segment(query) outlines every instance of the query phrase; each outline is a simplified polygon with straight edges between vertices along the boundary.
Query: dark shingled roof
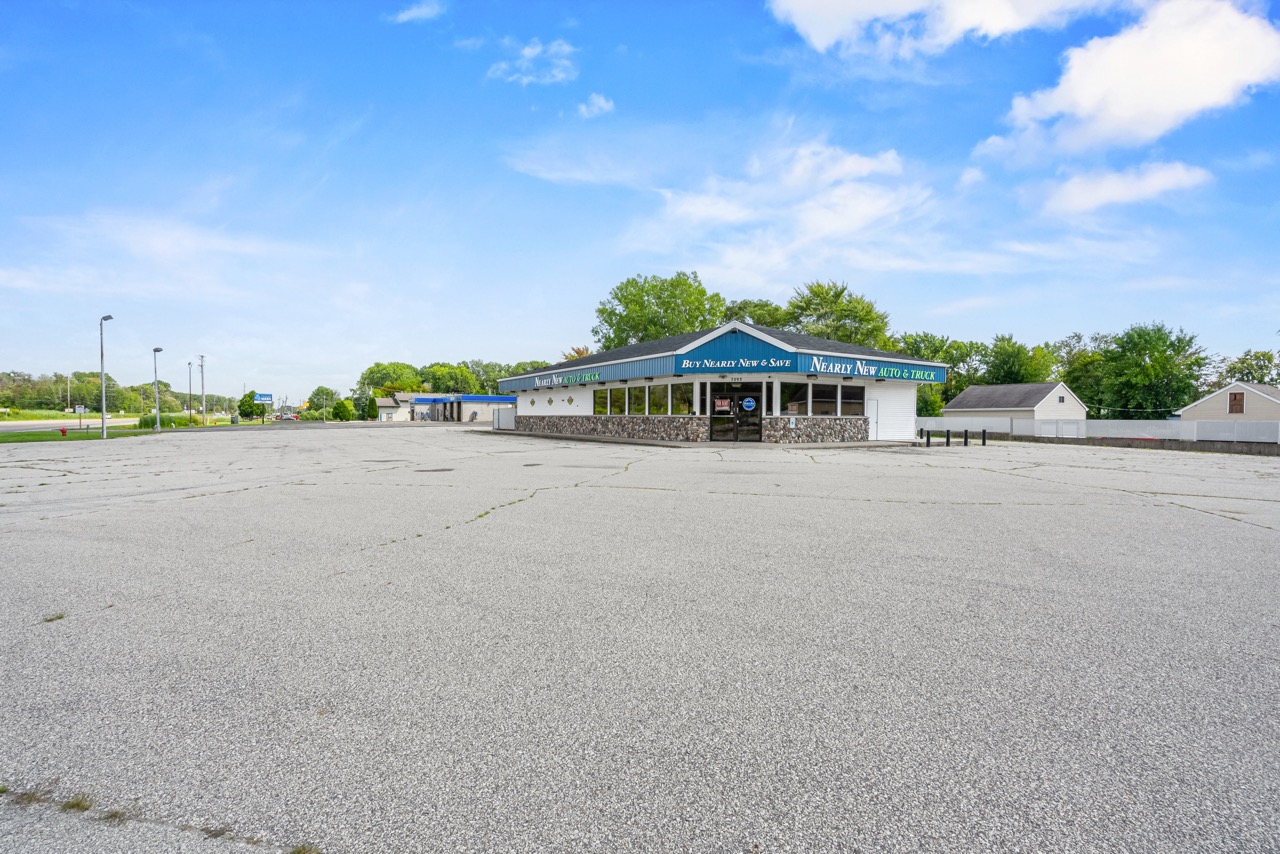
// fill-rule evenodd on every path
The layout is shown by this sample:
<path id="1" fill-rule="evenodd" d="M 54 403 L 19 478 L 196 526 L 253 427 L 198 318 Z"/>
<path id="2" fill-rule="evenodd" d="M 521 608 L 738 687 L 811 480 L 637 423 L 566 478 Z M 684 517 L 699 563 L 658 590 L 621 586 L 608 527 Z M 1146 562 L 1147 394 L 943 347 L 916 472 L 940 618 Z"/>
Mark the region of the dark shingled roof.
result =
<path id="1" fill-rule="evenodd" d="M 719 327 L 713 328 L 630 345 L 514 375 L 505 379 L 535 375 L 553 371 L 576 370 L 596 365 L 672 354 L 689 344 L 716 331 Z M 794 332 L 751 324 L 742 323 L 754 330 L 802 351 L 828 353 L 873 358 L 904 360 L 919 362 L 923 360 L 897 353 L 858 346 Z"/>
<path id="2" fill-rule="evenodd" d="M 1031 383 L 992 385 L 973 385 L 968 387 L 944 407 L 945 411 L 985 409 L 1032 409 L 1047 397 L 1059 384 L 1057 381 L 1044 383 Z"/>
<path id="3" fill-rule="evenodd" d="M 1239 384 L 1248 388 L 1254 391 L 1270 397 L 1280 401 L 1280 388 L 1264 384 L 1241 382 Z"/>

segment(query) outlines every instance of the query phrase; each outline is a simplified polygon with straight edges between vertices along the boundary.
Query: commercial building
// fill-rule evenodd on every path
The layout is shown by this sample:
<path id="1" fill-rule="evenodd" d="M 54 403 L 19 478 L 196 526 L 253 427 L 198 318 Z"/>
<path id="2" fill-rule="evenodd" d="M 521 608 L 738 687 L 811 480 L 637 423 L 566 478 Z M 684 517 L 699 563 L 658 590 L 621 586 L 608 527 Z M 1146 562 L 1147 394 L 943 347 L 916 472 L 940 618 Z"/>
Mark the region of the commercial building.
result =
<path id="1" fill-rule="evenodd" d="M 915 434 L 916 387 L 945 381 L 945 366 L 894 353 L 735 321 L 716 328 L 622 347 L 499 380 L 499 391 L 517 396 L 515 429 L 522 432 L 686 441 L 799 442 L 847 442 L 873 440 L 911 440 Z"/>
<path id="2" fill-rule="evenodd" d="M 507 395 L 478 395 L 456 394 L 406 393 L 395 393 L 394 398 L 376 398 L 380 421 L 399 421 L 491 423 L 494 409 L 515 407 L 516 397 Z"/>

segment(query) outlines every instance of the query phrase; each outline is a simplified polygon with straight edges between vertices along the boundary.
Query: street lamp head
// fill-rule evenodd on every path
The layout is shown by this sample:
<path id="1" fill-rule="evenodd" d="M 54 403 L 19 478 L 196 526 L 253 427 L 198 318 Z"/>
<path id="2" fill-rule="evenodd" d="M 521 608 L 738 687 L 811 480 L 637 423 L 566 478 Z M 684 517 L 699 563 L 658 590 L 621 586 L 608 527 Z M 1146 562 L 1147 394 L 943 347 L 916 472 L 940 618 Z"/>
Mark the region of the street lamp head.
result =
<path id="1" fill-rule="evenodd" d="M 114 317 L 110 315 L 106 315 L 101 317 L 100 322 L 110 321 Z"/>
<path id="2" fill-rule="evenodd" d="M 158 347 L 156 347 L 152 349 L 154 353 L 162 352 L 164 348 Z"/>

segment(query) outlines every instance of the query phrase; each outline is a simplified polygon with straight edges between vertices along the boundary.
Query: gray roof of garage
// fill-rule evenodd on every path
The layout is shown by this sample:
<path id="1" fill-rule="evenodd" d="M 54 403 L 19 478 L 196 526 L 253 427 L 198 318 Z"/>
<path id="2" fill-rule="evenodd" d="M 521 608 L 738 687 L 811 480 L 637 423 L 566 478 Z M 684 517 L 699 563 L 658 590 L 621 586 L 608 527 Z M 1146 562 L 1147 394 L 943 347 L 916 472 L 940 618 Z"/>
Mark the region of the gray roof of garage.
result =
<path id="1" fill-rule="evenodd" d="M 1054 382 L 1033 383 L 969 386 L 943 408 L 948 411 L 982 409 L 1032 409 L 1046 398 L 1060 383 Z"/>

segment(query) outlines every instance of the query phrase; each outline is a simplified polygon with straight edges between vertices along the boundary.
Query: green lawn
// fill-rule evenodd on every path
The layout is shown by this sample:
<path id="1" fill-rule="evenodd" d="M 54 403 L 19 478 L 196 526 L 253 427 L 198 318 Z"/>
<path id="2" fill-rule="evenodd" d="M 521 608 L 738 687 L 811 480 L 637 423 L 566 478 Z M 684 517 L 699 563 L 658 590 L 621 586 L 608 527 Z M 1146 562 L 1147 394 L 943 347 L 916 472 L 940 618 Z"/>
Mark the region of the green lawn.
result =
<path id="1" fill-rule="evenodd" d="M 35 431 L 0 432 L 0 444 L 57 441 L 73 441 L 96 440 L 100 438 L 100 427 L 83 430 L 69 428 L 66 437 L 62 436 L 58 428 L 47 428 Z M 118 428 L 108 427 L 108 439 L 151 434 L 155 431 L 129 428 Z"/>

